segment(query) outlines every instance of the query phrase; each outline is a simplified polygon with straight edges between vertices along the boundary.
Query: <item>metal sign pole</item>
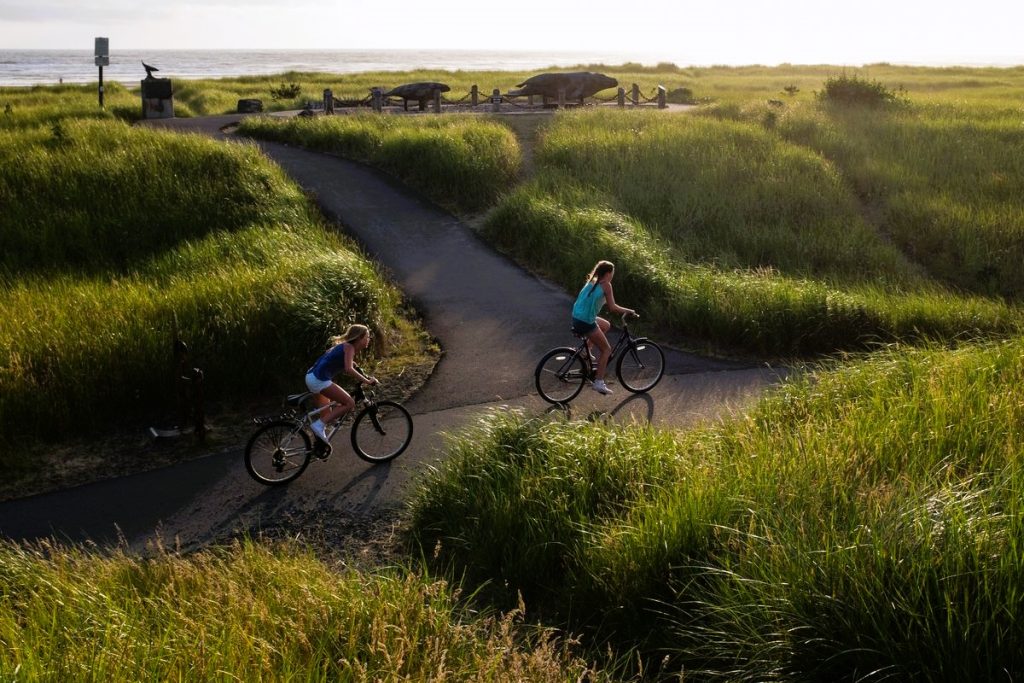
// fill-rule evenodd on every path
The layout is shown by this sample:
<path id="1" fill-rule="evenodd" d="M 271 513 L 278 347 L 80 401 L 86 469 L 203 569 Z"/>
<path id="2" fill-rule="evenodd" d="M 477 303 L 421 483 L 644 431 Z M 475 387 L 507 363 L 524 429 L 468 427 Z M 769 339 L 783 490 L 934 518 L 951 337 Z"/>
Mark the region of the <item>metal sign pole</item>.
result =
<path id="1" fill-rule="evenodd" d="M 103 66 L 109 65 L 109 39 L 105 37 L 96 37 L 95 40 L 94 60 L 99 70 L 99 81 L 98 88 L 99 108 L 104 108 Z"/>

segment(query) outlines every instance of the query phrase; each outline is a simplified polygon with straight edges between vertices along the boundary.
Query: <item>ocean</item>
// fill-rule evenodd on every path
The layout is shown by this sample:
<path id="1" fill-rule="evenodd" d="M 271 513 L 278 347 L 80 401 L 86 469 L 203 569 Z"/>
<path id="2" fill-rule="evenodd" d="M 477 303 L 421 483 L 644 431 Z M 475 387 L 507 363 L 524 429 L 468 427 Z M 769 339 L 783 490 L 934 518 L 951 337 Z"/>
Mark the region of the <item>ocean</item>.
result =
<path id="1" fill-rule="evenodd" d="M 635 53 L 597 52 L 551 52 L 458 50 L 438 51 L 416 50 L 111 50 L 109 66 L 104 66 L 104 80 L 135 85 L 146 76 L 142 61 L 160 69 L 156 76 L 185 79 L 217 78 L 247 75 L 275 74 L 290 71 L 342 73 L 420 69 L 468 70 L 510 70 L 527 71 L 555 66 L 565 67 L 599 63 L 615 65 L 631 62 L 653 65 L 671 59 Z M 91 50 L 0 50 L 0 86 L 23 86 L 97 82 L 98 73 Z"/>

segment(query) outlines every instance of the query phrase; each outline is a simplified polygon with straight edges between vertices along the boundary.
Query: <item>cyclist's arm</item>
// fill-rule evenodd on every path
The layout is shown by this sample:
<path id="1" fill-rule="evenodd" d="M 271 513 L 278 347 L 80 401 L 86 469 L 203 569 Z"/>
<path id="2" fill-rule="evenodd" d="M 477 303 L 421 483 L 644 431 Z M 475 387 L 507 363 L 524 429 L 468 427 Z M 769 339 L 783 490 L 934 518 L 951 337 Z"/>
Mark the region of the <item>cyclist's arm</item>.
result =
<path id="1" fill-rule="evenodd" d="M 344 372 L 355 379 L 359 382 L 365 384 L 377 384 L 376 378 L 372 377 L 368 377 L 361 372 L 355 367 L 354 363 L 355 349 L 350 345 L 346 345 L 344 353 Z"/>
<path id="2" fill-rule="evenodd" d="M 606 304 L 610 312 L 616 314 L 635 314 L 634 310 L 629 308 L 623 307 L 617 304 L 614 299 L 612 286 L 610 282 L 602 282 L 601 285 L 604 291 L 606 299 Z"/>

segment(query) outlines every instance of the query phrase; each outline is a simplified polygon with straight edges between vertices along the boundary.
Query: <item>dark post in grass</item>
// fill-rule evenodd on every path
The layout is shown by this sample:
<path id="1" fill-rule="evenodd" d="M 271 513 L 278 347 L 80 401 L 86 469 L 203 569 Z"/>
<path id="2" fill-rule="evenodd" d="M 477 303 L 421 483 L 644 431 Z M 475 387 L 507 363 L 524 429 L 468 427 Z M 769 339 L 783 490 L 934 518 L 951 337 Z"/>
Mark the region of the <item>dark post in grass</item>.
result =
<path id="1" fill-rule="evenodd" d="M 617 91 L 617 102 L 619 107 L 624 108 L 625 106 L 625 90 L 623 87 L 619 87 Z"/>
<path id="2" fill-rule="evenodd" d="M 659 84 L 657 92 L 657 101 L 659 109 L 663 109 L 667 107 L 667 91 L 665 87 Z"/>
<path id="3" fill-rule="evenodd" d="M 103 66 L 109 65 L 109 39 L 105 37 L 95 37 L 95 63 L 98 67 L 99 72 L 98 91 L 99 108 L 104 108 Z"/>
<path id="4" fill-rule="evenodd" d="M 479 88 L 475 83 L 471 88 L 471 104 L 474 108 L 478 105 L 479 95 Z"/>
<path id="5" fill-rule="evenodd" d="M 492 91 L 491 104 L 492 112 L 500 112 L 501 108 L 501 98 L 500 91 L 497 87 Z"/>
<path id="6" fill-rule="evenodd" d="M 382 89 L 376 87 L 371 90 L 372 98 L 372 106 L 374 111 L 381 114 L 383 107 L 383 93 Z"/>
<path id="7" fill-rule="evenodd" d="M 177 387 L 179 422 L 179 428 L 183 428 L 191 421 L 196 440 L 200 443 L 204 443 L 206 432 L 204 402 L 204 375 L 201 369 L 194 367 L 190 367 L 188 347 L 181 339 L 175 339 L 174 346 L 177 374 Z"/>
<path id="8" fill-rule="evenodd" d="M 632 85 L 632 91 L 631 95 L 632 103 L 635 106 L 639 105 L 640 94 L 640 90 L 638 84 L 634 83 Z"/>
<path id="9" fill-rule="evenodd" d="M 334 114 L 334 109 L 333 94 L 331 89 L 324 89 L 323 94 L 323 107 L 325 116 Z"/>

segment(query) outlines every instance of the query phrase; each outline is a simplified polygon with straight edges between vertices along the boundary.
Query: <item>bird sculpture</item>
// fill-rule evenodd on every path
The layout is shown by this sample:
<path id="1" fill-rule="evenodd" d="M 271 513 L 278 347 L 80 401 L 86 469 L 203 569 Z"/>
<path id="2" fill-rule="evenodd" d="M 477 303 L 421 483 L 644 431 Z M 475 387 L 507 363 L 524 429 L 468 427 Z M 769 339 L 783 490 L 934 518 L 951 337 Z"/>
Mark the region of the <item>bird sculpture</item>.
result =
<path id="1" fill-rule="evenodd" d="M 149 65 L 142 61 L 142 64 L 147 74 L 146 78 L 150 79 L 154 78 L 153 73 L 160 70 L 155 67 Z"/>

